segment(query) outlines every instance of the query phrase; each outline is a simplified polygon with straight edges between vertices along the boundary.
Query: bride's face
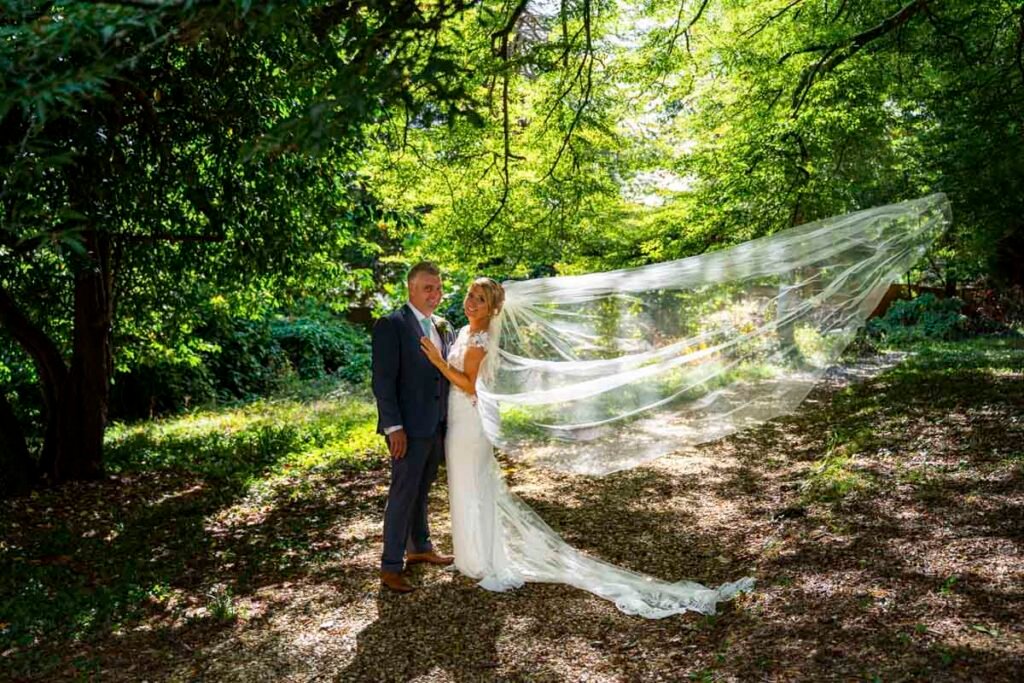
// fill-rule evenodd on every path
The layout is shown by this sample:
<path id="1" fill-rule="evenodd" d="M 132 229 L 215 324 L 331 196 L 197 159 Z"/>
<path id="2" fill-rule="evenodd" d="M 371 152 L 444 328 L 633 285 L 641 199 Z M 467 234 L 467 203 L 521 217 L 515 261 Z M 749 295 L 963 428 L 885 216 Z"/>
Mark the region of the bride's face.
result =
<path id="1" fill-rule="evenodd" d="M 488 319 L 490 312 L 487 303 L 481 288 L 477 286 L 471 287 L 464 300 L 464 311 L 468 319 L 472 322 L 476 322 Z"/>

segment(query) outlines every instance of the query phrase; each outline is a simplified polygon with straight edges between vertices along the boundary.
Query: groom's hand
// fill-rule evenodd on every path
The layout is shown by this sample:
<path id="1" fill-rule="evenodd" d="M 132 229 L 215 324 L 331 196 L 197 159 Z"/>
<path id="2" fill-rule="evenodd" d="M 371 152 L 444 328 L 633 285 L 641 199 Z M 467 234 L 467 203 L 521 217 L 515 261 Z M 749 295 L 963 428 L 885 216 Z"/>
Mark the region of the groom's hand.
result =
<path id="1" fill-rule="evenodd" d="M 390 454 L 393 458 L 400 459 L 406 454 L 407 446 L 407 437 L 404 429 L 400 429 L 387 435 L 387 440 L 389 447 Z"/>

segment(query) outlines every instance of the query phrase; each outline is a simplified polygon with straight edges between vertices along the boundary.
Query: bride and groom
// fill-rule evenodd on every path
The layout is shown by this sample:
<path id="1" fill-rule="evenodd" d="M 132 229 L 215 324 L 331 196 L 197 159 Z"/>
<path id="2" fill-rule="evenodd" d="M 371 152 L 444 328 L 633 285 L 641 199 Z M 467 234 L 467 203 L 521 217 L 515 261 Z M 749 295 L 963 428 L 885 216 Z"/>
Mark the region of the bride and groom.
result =
<path id="1" fill-rule="evenodd" d="M 477 377 L 490 345 L 490 329 L 504 302 L 504 289 L 490 278 L 477 278 L 462 303 L 469 323 L 456 334 L 443 319 L 433 315 L 442 297 L 442 276 L 437 266 L 426 262 L 415 265 L 408 273 L 409 302 L 403 307 L 378 321 L 373 332 L 373 388 L 379 414 L 378 431 L 385 435 L 390 455 L 391 479 L 385 514 L 380 579 L 385 586 L 400 593 L 415 590 L 402 572 L 408 564 L 454 565 L 460 573 L 478 580 L 480 587 L 497 592 L 517 588 L 525 582 L 566 583 L 613 601 L 621 611 L 657 619 L 686 611 L 714 614 L 717 603 L 753 587 L 751 578 L 711 589 L 693 582 L 666 582 L 597 560 L 565 543 L 533 510 L 508 490 L 477 411 L 475 392 Z M 432 544 L 427 511 L 428 493 L 442 459 L 446 460 L 454 557 L 439 554 Z"/>

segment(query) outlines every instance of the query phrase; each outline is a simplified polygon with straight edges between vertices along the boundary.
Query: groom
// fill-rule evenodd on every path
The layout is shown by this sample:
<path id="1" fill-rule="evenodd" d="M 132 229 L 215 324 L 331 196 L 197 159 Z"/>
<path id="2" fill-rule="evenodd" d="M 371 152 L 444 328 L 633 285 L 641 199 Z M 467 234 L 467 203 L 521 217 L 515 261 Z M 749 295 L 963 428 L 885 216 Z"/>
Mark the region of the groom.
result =
<path id="1" fill-rule="evenodd" d="M 423 562 L 440 565 L 452 564 L 453 558 L 438 554 L 431 543 L 427 514 L 428 493 L 443 457 L 449 383 L 421 351 L 420 338 L 428 336 L 446 357 L 451 340 L 451 329 L 442 318 L 432 315 L 442 297 L 442 283 L 439 269 L 432 263 L 420 262 L 410 270 L 407 277 L 409 300 L 405 306 L 378 321 L 372 334 L 372 387 L 378 410 L 378 433 L 385 435 L 391 458 L 390 488 L 384 518 L 384 545 L 381 563 L 381 582 L 397 592 L 409 592 L 414 589 L 402 573 L 405 565 Z"/>

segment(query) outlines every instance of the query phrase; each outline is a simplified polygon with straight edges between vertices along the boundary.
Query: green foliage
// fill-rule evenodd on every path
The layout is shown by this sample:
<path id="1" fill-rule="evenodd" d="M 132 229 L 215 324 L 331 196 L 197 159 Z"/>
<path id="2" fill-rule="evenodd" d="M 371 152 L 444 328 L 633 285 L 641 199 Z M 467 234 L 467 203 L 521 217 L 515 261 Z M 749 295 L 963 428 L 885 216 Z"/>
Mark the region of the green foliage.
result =
<path id="1" fill-rule="evenodd" d="M 535 442 L 544 440 L 550 436 L 549 432 L 541 425 L 546 424 L 550 416 L 550 412 L 542 408 L 512 405 L 501 408 L 500 416 L 502 433 L 510 442 L 514 443 L 520 439 Z"/>
<path id="2" fill-rule="evenodd" d="M 840 454 L 828 454 L 818 461 L 809 475 L 804 481 L 801 488 L 804 502 L 836 503 L 866 487 L 866 478 L 851 467 L 853 463 L 851 456 Z"/>
<path id="3" fill-rule="evenodd" d="M 587 14 L 588 4 L 561 3 L 559 14 L 528 4 L 517 31 L 513 61 L 496 60 L 489 36 L 460 25 L 458 49 L 461 60 L 484 65 L 466 87 L 490 104 L 479 127 L 437 118 L 413 120 L 396 110 L 397 126 L 382 128 L 366 160 L 385 205 L 423 212 L 422 230 L 406 235 L 406 251 L 436 257 L 455 267 L 517 277 L 602 270 L 688 256 L 820 218 L 942 190 L 953 200 L 955 224 L 934 250 L 924 276 L 965 282 L 986 273 L 1020 281 L 1024 147 L 1017 104 L 1024 89 L 1017 57 L 1019 10 L 1013 2 L 906 3 L 907 13 L 887 0 L 832 4 L 720 0 L 690 5 L 657 0 L 645 3 L 605 3 Z"/>
<path id="4" fill-rule="evenodd" d="M 223 623 L 227 623 L 234 622 L 238 617 L 238 610 L 234 603 L 234 598 L 229 587 L 222 585 L 216 585 L 209 591 L 208 596 L 209 600 L 208 607 L 208 611 L 211 617 L 218 622 Z"/>
<path id="5" fill-rule="evenodd" d="M 186 343 L 142 359 L 132 368 L 117 377 L 113 389 L 112 413 L 119 418 L 140 418 L 219 401 L 231 401 L 267 395 L 282 388 L 294 380 L 309 380 L 337 377 L 355 385 L 367 382 L 370 365 L 369 333 L 340 319 L 324 308 L 306 305 L 295 315 L 273 314 L 255 319 L 233 316 L 214 307 L 193 331 Z"/>
<path id="6" fill-rule="evenodd" d="M 869 322 L 869 332 L 874 335 L 888 342 L 899 343 L 924 340 L 949 340 L 958 338 L 966 331 L 967 319 L 961 312 L 963 302 L 956 298 L 941 299 L 930 293 L 925 293 L 912 299 L 895 301 L 882 317 L 873 319 Z"/>
<path id="7" fill-rule="evenodd" d="M 271 331 L 274 341 L 283 349 L 295 371 L 301 379 L 317 379 L 336 372 L 341 377 L 351 382 L 360 383 L 368 380 L 370 367 L 370 340 L 366 331 L 355 327 L 324 312 L 315 309 L 305 316 L 288 316 L 275 319 L 271 324 Z"/>
<path id="8" fill-rule="evenodd" d="M 3 383 L 3 396 L 13 392 L 26 406 L 43 387 L 50 397 L 59 394 L 69 366 L 96 362 L 109 342 L 114 366 L 90 375 L 89 391 L 63 393 L 103 413 L 106 379 L 137 373 L 146 401 L 129 401 L 141 415 L 182 400 L 265 392 L 274 385 L 288 361 L 264 321 L 276 311 L 314 296 L 338 312 L 371 299 L 377 278 L 391 273 L 377 258 L 402 246 L 393 230 L 416 221 L 414 213 L 382 208 L 360 163 L 366 128 L 388 120 L 391 105 L 414 115 L 427 104 L 451 121 L 468 114 L 472 101 L 460 78 L 470 67 L 451 60 L 451 47 L 435 37 L 467 8 L 461 1 L 409 11 L 409 3 L 381 0 L 362 3 L 249 1 L 138 3 L 0 0 L 0 168 L 0 325 L 20 328 L 14 338 L 36 359 L 45 354 L 51 371 L 35 378 L 40 388 Z M 339 332 L 334 330 L 318 341 L 292 334 L 303 374 L 314 372 L 314 355 L 337 354 Z M 37 432 L 64 439 L 65 433 L 40 423 L 58 415 L 21 410 Z M 224 310 L 211 315 L 210 302 L 220 298 Z M 95 452 L 101 435 L 89 434 Z M 88 455 L 94 469 L 101 454 Z"/>
<path id="9" fill-rule="evenodd" d="M 274 467 L 304 468 L 340 464 L 359 467 L 367 458 L 383 453 L 383 442 L 376 434 L 376 411 L 365 395 L 350 396 L 343 393 L 349 385 L 333 383 L 312 385 L 307 391 L 317 397 L 312 399 L 280 398 L 255 401 L 240 407 L 196 412 L 184 416 L 129 425 L 116 423 L 109 430 L 107 442 L 111 471 L 149 471 L 171 468 L 188 471 L 218 480 L 244 483 Z"/>
<path id="10" fill-rule="evenodd" d="M 691 367 L 681 367 L 665 373 L 655 381 L 634 382 L 603 393 L 597 401 L 567 402 L 559 404 L 538 406 L 504 405 L 500 411 L 502 436 L 513 443 L 520 440 L 533 446 L 558 437 L 546 425 L 567 421 L 579 422 L 613 420 L 610 429 L 625 429 L 634 420 L 651 419 L 648 412 L 633 413 L 644 407 L 671 398 L 664 406 L 669 413 L 674 406 L 694 401 L 721 387 L 737 382 L 752 382 L 772 378 L 778 371 L 773 365 L 751 361 L 742 361 L 727 370 L 719 358 L 711 358 Z"/>
<path id="11" fill-rule="evenodd" d="M 32 425 L 39 417 L 42 407 L 39 394 L 35 389 L 37 380 L 36 369 L 31 362 L 12 340 L 0 330 L 0 391 L 5 392 L 15 414 L 26 425 Z"/>
<path id="12" fill-rule="evenodd" d="M 340 316 L 351 305 L 378 309 L 401 296 L 400 274 L 410 262 L 426 256 L 445 265 L 452 294 L 444 312 L 459 326 L 462 284 L 475 274 L 521 278 L 632 266 L 705 252 L 821 217 L 943 189 L 954 202 L 955 227 L 934 250 L 923 276 L 961 281 L 981 276 L 1021 281 L 1024 150 L 1020 113 L 1019 7 L 1010 1 L 910 3 L 895 21 L 893 2 L 791 3 L 787 0 L 560 4 L 476 2 L 429 4 L 409 13 L 409 2 L 267 2 L 101 3 L 0 0 L 5 38 L 0 49 L 0 292 L 11 297 L 69 361 L 75 341 L 75 276 L 100 265 L 108 271 L 116 316 L 110 323 L 116 370 L 115 412 L 143 415 L 214 400 L 267 393 L 290 379 L 338 372 L 354 382 L 366 372 L 365 340 L 327 315 L 298 308 L 313 299 Z M 36 372 L 26 355 L 0 352 L 0 387 L 18 415 L 43 433 Z M 676 298 L 658 311 L 678 329 L 698 328 L 729 293 Z M 960 333 L 953 314 L 933 311 L 914 324 L 880 323 L 887 338 L 944 337 Z M 795 330 L 791 332 L 810 362 L 827 357 L 828 346 Z M 110 240 L 109 263 L 89 250 L 99 237 Z"/>
<path id="13" fill-rule="evenodd" d="M 267 320 L 217 316 L 206 324 L 196 329 L 204 365 L 212 377 L 219 395 L 225 398 L 254 396 L 267 393 L 276 386 L 286 371 L 286 363 Z"/>

